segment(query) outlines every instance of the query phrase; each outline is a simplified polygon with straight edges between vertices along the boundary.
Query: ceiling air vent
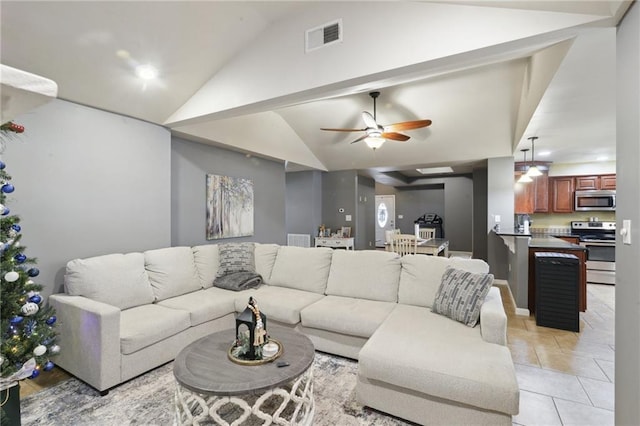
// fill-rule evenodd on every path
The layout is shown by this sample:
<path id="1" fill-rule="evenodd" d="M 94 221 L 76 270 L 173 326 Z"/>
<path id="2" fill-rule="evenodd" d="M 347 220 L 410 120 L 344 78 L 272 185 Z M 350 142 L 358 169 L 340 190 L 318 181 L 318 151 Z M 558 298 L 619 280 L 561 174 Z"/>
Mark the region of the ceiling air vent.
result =
<path id="1" fill-rule="evenodd" d="M 307 30 L 305 34 L 305 51 L 309 52 L 334 43 L 342 41 L 342 20 L 341 19 Z"/>

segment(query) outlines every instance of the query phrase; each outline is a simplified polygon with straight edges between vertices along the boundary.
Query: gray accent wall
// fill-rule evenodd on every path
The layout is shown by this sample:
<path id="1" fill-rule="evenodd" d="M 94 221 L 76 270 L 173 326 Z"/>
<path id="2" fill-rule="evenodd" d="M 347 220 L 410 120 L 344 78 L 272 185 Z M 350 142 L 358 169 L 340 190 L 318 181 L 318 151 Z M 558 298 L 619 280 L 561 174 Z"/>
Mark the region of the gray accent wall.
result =
<path id="1" fill-rule="evenodd" d="M 380 184 L 376 184 L 376 195 L 395 195 L 396 223 L 401 232 L 414 234 L 414 222 L 417 218 L 425 213 L 435 213 L 443 218 L 445 238 L 450 241 L 449 250 L 464 251 L 472 251 L 473 243 L 473 192 L 474 182 L 470 177 L 462 176 L 455 177 L 424 179 L 424 185 L 413 187 L 393 187 Z M 401 220 L 397 215 L 402 215 Z"/>
<path id="2" fill-rule="evenodd" d="M 170 205 L 171 217 L 171 246 L 189 246 L 227 242 L 237 242 L 250 241 L 268 243 L 286 244 L 285 215 L 285 172 L 283 163 L 267 160 L 212 146 L 173 137 L 171 143 L 171 189 L 172 197 Z M 217 174 L 252 179 L 254 186 L 254 235 L 240 238 L 207 240 L 205 228 L 206 224 L 206 195 L 205 191 L 207 174 Z"/>
<path id="3" fill-rule="evenodd" d="M 319 226 L 322 224 L 322 172 L 318 171 L 302 171 L 298 172 L 286 172 L 286 232 L 294 234 L 309 234 L 311 238 L 311 245 L 315 244 L 313 239 L 317 234 Z"/>
<path id="4" fill-rule="evenodd" d="M 487 214 L 486 221 L 489 231 L 487 245 L 487 261 L 493 274 L 499 279 L 508 279 L 508 250 L 501 238 L 492 231 L 495 224 L 495 216 L 499 214 L 501 222 L 500 226 L 502 231 L 513 231 L 514 219 L 514 200 L 513 179 L 514 161 L 513 157 L 488 158 L 487 183 Z"/>
<path id="5" fill-rule="evenodd" d="M 487 235 L 488 231 L 487 214 L 487 200 L 488 196 L 487 191 L 487 183 L 488 175 L 486 167 L 474 169 L 473 174 L 473 258 L 482 259 L 486 261 L 488 256 L 487 249 L 488 240 Z"/>
<path id="6" fill-rule="evenodd" d="M 623 244 L 619 236 L 616 241 L 615 348 L 615 425 L 640 425 L 640 342 L 640 262 L 640 190 L 640 168 L 640 92 L 640 6 L 635 1 L 619 25 L 617 36 L 617 206 L 616 214 L 617 229 L 621 229 L 623 219 L 632 220 L 631 245 Z"/>
<path id="7" fill-rule="evenodd" d="M 124 253 L 170 246 L 170 202 L 171 198 L 170 163 L 170 132 L 161 126 L 60 100 L 54 100 L 13 120 L 25 126 L 25 132 L 7 143 L 3 158 L 16 190 L 8 198 L 7 203 L 12 213 L 21 217 L 22 245 L 27 247 L 24 254 L 38 259 L 37 267 L 42 271 L 35 281 L 44 286 L 42 295 L 62 292 L 65 266 L 68 260 L 112 253 Z"/>
<path id="8" fill-rule="evenodd" d="M 352 234 L 355 238 L 354 244 L 356 249 L 375 249 L 375 182 L 373 179 L 359 175 L 357 178 L 357 207 L 356 224 L 357 232 Z"/>
<path id="9" fill-rule="evenodd" d="M 347 171 L 325 172 L 322 176 L 322 222 L 327 228 L 331 228 L 332 233 L 344 226 L 348 226 L 352 227 L 352 235 L 357 235 L 358 231 L 355 226 L 357 215 L 356 205 L 357 195 L 357 175 L 354 170 Z M 351 215 L 352 221 L 346 222 L 346 215 Z M 344 209 L 343 213 L 339 209 Z"/>

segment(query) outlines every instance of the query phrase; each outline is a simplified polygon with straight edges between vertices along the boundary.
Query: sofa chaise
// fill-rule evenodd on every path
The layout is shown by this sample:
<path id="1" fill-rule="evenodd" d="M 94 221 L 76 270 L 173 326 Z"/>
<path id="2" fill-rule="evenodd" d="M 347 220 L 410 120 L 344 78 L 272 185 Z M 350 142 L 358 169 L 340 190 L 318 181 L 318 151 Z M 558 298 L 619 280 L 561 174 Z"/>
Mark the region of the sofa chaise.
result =
<path id="1" fill-rule="evenodd" d="M 474 328 L 432 310 L 445 275 L 452 271 L 462 271 L 472 276 L 487 275 L 489 267 L 483 260 L 411 255 L 400 257 L 394 253 L 379 251 L 350 251 L 282 246 L 274 244 L 243 243 L 163 248 L 140 253 L 114 254 L 70 261 L 66 268 L 65 293 L 51 295 L 49 299 L 58 315 L 61 351 L 56 362 L 59 366 L 103 393 L 123 382 L 172 360 L 190 342 L 213 332 L 234 327 L 236 313 L 244 310 L 249 296 L 255 297 L 270 322 L 295 329 L 309 336 L 317 350 L 358 360 L 357 398 L 362 404 L 420 424 L 511 424 L 511 417 L 518 413 L 519 391 L 513 363 L 506 342 L 506 317 L 498 288 L 490 288 L 480 307 L 479 323 Z M 240 246 L 251 254 L 251 265 L 265 282 L 257 288 L 232 292 L 212 285 L 227 265 L 228 254 Z"/>

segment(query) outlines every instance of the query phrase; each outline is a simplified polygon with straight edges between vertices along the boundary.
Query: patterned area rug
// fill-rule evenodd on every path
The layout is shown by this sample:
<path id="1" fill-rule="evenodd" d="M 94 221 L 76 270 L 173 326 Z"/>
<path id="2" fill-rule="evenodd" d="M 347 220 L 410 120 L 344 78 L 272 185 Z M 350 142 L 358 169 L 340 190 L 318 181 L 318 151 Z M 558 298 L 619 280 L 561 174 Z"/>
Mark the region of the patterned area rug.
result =
<path id="1" fill-rule="evenodd" d="M 22 425 L 174 425 L 174 415 L 173 402 L 175 383 L 172 370 L 173 363 L 168 363 L 111 390 L 108 395 L 101 397 L 97 391 L 77 379 L 73 378 L 21 400 Z M 355 393 L 357 366 L 356 361 L 316 352 L 314 363 L 314 392 L 316 407 L 314 425 L 327 426 L 371 425 L 382 426 L 409 425 L 413 424 L 364 407 L 357 403 Z"/>

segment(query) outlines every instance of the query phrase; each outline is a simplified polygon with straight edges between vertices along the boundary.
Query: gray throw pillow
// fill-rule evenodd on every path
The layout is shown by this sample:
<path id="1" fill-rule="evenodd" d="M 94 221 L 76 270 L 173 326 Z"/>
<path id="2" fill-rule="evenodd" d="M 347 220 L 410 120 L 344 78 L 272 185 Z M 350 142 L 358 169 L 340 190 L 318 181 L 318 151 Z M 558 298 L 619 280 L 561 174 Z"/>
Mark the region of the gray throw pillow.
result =
<path id="1" fill-rule="evenodd" d="M 217 277 L 221 277 L 231 273 L 242 272 L 255 272 L 254 249 L 254 243 L 228 243 L 219 245 L 219 268 L 217 273 Z"/>
<path id="2" fill-rule="evenodd" d="M 494 276 L 491 274 L 473 273 L 458 269 L 448 267 L 444 273 L 432 307 L 432 311 L 463 323 L 468 326 L 474 327 L 479 320 L 480 310 L 482 304 L 493 283 Z"/>

